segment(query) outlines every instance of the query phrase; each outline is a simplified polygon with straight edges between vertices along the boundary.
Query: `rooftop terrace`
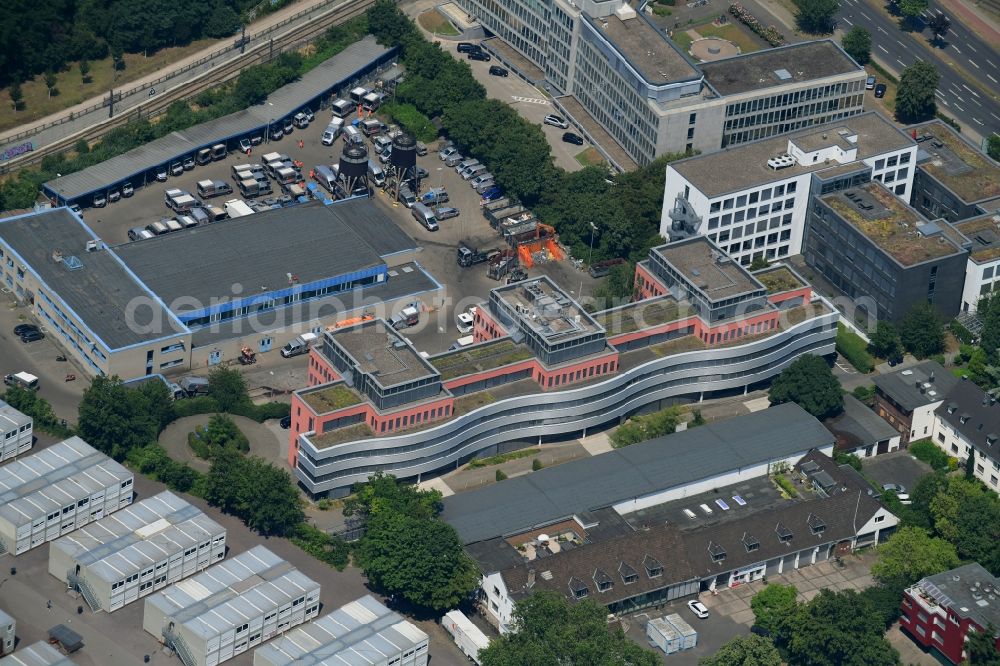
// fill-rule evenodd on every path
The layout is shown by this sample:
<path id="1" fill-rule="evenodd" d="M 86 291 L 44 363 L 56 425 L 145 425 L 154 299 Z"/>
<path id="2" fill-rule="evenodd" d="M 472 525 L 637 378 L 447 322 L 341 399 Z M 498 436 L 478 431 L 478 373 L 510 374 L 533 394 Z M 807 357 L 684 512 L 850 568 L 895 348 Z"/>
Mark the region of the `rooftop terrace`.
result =
<path id="1" fill-rule="evenodd" d="M 615 48 L 639 73 L 647 83 L 656 86 L 678 81 L 700 79 L 701 75 L 695 67 L 688 62 L 664 35 L 647 22 L 643 17 L 630 18 L 624 21 L 613 15 L 603 18 L 594 18 L 584 15 L 587 21 L 595 31 L 613 44 Z"/>
<path id="2" fill-rule="evenodd" d="M 712 301 L 719 301 L 741 294 L 763 290 L 763 286 L 741 266 L 735 262 L 704 236 L 697 236 L 685 240 L 667 244 L 652 249 L 665 260 L 689 282 L 700 290 Z"/>
<path id="3" fill-rule="evenodd" d="M 436 370 L 428 363 L 390 326 L 384 320 L 379 319 L 326 334 L 353 358 L 360 370 L 373 376 L 384 387 L 396 385 L 434 374 Z"/>
<path id="4" fill-rule="evenodd" d="M 779 86 L 806 82 L 837 75 L 863 71 L 860 67 L 829 39 L 806 42 L 701 64 L 700 68 L 704 74 L 707 82 L 723 95 L 732 95 Z"/>
<path id="5" fill-rule="evenodd" d="M 442 354 L 429 359 L 430 364 L 437 369 L 443 381 L 476 372 L 480 372 L 497 368 L 534 357 L 533 353 L 526 345 L 515 343 L 507 337 L 478 344 L 470 348 Z"/>
<path id="6" fill-rule="evenodd" d="M 940 227 L 933 223 L 924 223 L 918 231 L 919 215 L 878 183 L 870 182 L 858 188 L 836 192 L 825 196 L 820 199 L 840 216 L 858 229 L 871 241 L 905 267 L 956 253 L 960 250 L 940 232 Z"/>
<path id="7" fill-rule="evenodd" d="M 547 277 L 544 276 L 501 288 L 494 289 L 492 293 L 512 311 L 519 316 L 522 326 L 533 331 L 548 342 L 555 342 L 601 331 L 600 326 L 581 306 Z"/>
<path id="8" fill-rule="evenodd" d="M 921 163 L 921 167 L 958 195 L 964 202 L 975 202 L 1000 195 L 1000 166 L 971 146 L 942 123 L 932 122 L 916 128 L 921 149 L 929 154 L 930 159 Z"/>
<path id="9" fill-rule="evenodd" d="M 953 226 L 965 236 L 972 243 L 971 258 L 977 262 L 989 262 L 1000 258 L 1000 215 L 989 214 L 955 223 Z"/>
<path id="10" fill-rule="evenodd" d="M 331 385 L 325 385 L 314 390 L 305 390 L 300 393 L 303 400 L 318 414 L 322 414 L 358 404 L 364 400 L 363 396 L 355 390 L 341 383 Z"/>
<path id="11" fill-rule="evenodd" d="M 596 322 L 606 330 L 609 336 L 622 335 L 646 328 L 657 326 L 681 319 L 695 314 L 694 309 L 687 302 L 680 302 L 669 296 L 653 300 L 646 300 L 611 309 L 598 312 L 593 315 Z"/>

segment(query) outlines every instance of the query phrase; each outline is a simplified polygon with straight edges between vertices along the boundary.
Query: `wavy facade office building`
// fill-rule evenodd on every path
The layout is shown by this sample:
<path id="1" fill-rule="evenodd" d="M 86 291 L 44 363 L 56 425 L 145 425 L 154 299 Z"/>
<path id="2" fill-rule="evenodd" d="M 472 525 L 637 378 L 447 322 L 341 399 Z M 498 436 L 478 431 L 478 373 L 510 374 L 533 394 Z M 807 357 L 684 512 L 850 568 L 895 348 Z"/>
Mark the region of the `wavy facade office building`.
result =
<path id="1" fill-rule="evenodd" d="M 330 332 L 310 353 L 309 386 L 293 394 L 290 463 L 303 487 L 315 497 L 340 497 L 378 471 L 413 480 L 450 470 L 470 459 L 585 435 L 587 431 L 617 423 L 629 416 L 676 404 L 741 393 L 767 382 L 802 354 L 833 354 L 838 313 L 787 266 L 774 266 L 751 274 L 702 236 L 656 247 L 635 271 L 637 301 L 591 315 L 548 278 L 542 277 L 494 289 L 486 303 L 476 309 L 473 346 L 425 358 L 383 320 L 374 320 Z"/>

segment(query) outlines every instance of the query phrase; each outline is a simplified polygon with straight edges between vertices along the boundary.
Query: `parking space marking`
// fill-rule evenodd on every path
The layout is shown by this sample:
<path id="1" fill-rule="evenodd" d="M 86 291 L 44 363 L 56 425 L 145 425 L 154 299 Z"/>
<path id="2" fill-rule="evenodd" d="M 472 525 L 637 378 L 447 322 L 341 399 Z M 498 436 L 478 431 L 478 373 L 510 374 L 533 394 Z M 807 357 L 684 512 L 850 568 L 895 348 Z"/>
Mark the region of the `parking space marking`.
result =
<path id="1" fill-rule="evenodd" d="M 549 105 L 550 103 L 548 100 L 539 98 L 529 98 L 518 96 L 511 96 L 515 102 L 522 102 L 543 105 Z"/>

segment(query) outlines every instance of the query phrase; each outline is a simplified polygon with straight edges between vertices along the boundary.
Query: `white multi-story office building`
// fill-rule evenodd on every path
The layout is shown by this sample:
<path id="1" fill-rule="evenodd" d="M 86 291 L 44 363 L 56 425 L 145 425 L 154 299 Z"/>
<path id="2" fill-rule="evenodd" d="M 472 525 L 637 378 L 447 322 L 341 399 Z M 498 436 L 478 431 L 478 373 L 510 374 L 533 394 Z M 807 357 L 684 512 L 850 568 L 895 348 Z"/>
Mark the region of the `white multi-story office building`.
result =
<path id="1" fill-rule="evenodd" d="M 28 451 L 33 446 L 33 422 L 32 418 L 20 412 L 2 400 L 0 400 L 0 462 L 8 460 Z"/>
<path id="2" fill-rule="evenodd" d="M 621 168 L 647 163 L 664 152 L 709 151 L 861 113 L 866 72 L 831 40 L 802 43 L 708 63 L 696 63 L 626 0 L 458 0 L 458 4 L 510 47 L 541 70 L 559 108 Z"/>
<path id="3" fill-rule="evenodd" d="M 759 258 L 771 260 L 801 253 L 809 205 L 813 196 L 856 186 L 877 179 L 904 202 L 909 199 L 917 153 L 917 143 L 880 114 L 869 112 L 851 118 L 731 148 L 724 151 L 677 161 L 667 166 L 660 234 L 672 239 L 705 234 L 733 258 L 746 265 Z"/>
<path id="4" fill-rule="evenodd" d="M 320 585 L 263 546 L 258 546 L 146 598 L 143 619 L 143 629 L 174 650 L 186 666 L 214 666 L 317 616 L 319 608 Z"/>
<path id="5" fill-rule="evenodd" d="M 0 552 L 10 552 L 17 555 L 112 513 L 131 503 L 134 477 L 126 468 L 93 448 L 77 436 L 0 467 Z"/>
<path id="6" fill-rule="evenodd" d="M 221 561 L 225 555 L 226 529 L 198 509 L 167 490 L 55 540 L 50 547 L 49 572 L 81 593 L 93 610 L 113 611 Z"/>
<path id="7" fill-rule="evenodd" d="M 354 666 L 425 666 L 428 662 L 428 635 L 368 594 L 341 607 L 330 614 L 295 629 L 267 644 L 255 649 L 253 666 L 294 666 L 308 664 L 350 664 Z"/>

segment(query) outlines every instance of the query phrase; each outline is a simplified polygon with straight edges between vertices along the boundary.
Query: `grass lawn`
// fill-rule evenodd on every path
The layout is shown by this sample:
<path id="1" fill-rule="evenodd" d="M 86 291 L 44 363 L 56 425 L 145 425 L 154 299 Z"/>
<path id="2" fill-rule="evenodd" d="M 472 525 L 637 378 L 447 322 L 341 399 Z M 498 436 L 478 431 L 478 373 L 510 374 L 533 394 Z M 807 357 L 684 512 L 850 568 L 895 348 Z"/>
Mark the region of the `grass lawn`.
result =
<path id="1" fill-rule="evenodd" d="M 885 96 L 880 99 L 875 98 L 873 90 L 865 90 L 865 102 L 866 106 L 873 105 L 880 108 L 884 115 L 891 119 L 894 119 L 895 100 L 897 91 L 897 84 L 887 79 L 879 73 L 869 64 L 864 67 L 869 75 L 876 75 L 877 84 L 884 84 L 888 87 Z"/>
<path id="2" fill-rule="evenodd" d="M 575 160 L 583 166 L 600 165 L 604 163 L 604 161 L 599 152 L 593 147 L 590 147 L 575 155 Z"/>
<path id="3" fill-rule="evenodd" d="M 113 76 L 112 61 L 109 56 L 103 60 L 90 62 L 89 83 L 83 85 L 77 63 L 72 63 L 66 71 L 58 72 L 56 88 L 60 93 L 49 98 L 43 74 L 23 83 L 21 109 L 16 113 L 7 112 L 12 108 L 7 88 L 0 90 L 0 106 L 4 111 L 0 115 L 0 132 L 21 124 L 33 121 L 76 105 L 98 95 L 106 96 L 112 84 Z M 116 88 L 129 88 L 132 81 L 163 69 L 173 63 L 214 44 L 215 40 L 203 39 L 183 47 L 167 48 L 145 57 L 141 54 L 125 54 L 125 69 L 118 73 L 118 79 L 114 84 Z"/>
<path id="4" fill-rule="evenodd" d="M 423 28 L 433 33 L 448 36 L 457 36 L 461 33 L 437 10 L 428 10 L 418 16 L 418 21 Z"/>
<path id="5" fill-rule="evenodd" d="M 687 53 L 694 39 L 683 29 L 679 28 L 673 32 L 673 36 L 671 38 L 674 43 L 683 51 Z"/>
<path id="6" fill-rule="evenodd" d="M 721 26 L 717 26 L 712 23 L 708 23 L 692 28 L 703 37 L 718 37 L 730 41 L 739 47 L 743 53 L 748 53 L 761 50 L 762 46 L 754 38 L 741 28 L 735 24 L 731 23 Z"/>

